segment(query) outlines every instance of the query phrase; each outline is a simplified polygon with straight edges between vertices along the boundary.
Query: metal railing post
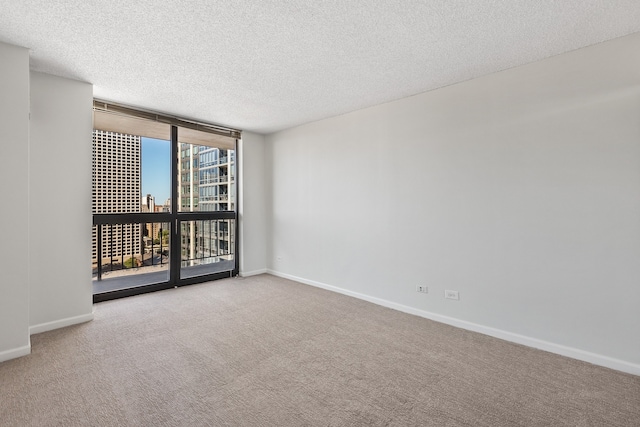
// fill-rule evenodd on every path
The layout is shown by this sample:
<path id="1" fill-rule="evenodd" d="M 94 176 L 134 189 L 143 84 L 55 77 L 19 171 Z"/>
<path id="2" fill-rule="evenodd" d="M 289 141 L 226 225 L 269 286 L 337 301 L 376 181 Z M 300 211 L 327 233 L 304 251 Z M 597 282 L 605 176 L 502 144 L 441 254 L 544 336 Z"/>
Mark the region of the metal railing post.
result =
<path id="1" fill-rule="evenodd" d="M 97 227 L 97 248 L 96 252 L 97 258 L 97 281 L 101 281 L 102 277 L 102 224 L 98 224 Z"/>

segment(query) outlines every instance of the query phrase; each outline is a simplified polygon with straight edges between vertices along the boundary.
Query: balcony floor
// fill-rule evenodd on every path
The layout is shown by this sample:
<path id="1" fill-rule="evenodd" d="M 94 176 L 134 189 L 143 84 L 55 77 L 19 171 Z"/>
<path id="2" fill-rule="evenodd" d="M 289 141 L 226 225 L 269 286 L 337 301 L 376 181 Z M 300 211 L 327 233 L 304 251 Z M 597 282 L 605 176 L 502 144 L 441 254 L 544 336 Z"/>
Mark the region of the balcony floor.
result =
<path id="1" fill-rule="evenodd" d="M 128 289 L 168 281 L 168 269 L 166 265 L 163 266 L 156 266 L 155 271 L 149 272 L 138 272 L 147 270 L 148 266 L 138 269 L 122 270 L 104 273 L 101 281 L 93 279 L 93 294 L 98 294 L 116 290 Z M 182 279 L 233 270 L 235 266 L 234 261 L 228 260 L 218 262 L 181 268 L 180 277 Z M 113 277 L 108 276 L 113 275 Z"/>

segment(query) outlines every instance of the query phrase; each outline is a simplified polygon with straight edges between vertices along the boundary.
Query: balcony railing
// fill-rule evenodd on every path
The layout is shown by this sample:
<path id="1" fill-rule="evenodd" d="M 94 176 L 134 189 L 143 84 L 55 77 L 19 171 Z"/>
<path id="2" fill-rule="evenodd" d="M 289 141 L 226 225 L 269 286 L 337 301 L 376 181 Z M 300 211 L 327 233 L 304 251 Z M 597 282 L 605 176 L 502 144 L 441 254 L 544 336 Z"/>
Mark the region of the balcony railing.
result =
<path id="1" fill-rule="evenodd" d="M 235 212 L 193 212 L 177 214 L 179 218 L 175 221 L 175 215 L 168 213 L 94 214 L 94 221 L 92 262 L 93 266 L 94 294 L 156 283 L 168 283 L 171 279 L 170 269 L 177 269 L 179 274 L 172 276 L 181 279 L 227 271 L 235 270 Z M 178 248 L 179 263 L 172 262 L 172 240 L 174 219 L 178 229 L 179 243 L 173 248 Z"/>
<path id="2" fill-rule="evenodd" d="M 236 156 L 232 155 L 230 157 L 226 156 L 220 157 L 219 159 L 215 159 L 210 161 L 201 161 L 199 166 L 201 169 L 204 168 L 211 166 L 221 165 L 229 163 L 233 163 L 235 161 L 235 157 Z"/>
<path id="3" fill-rule="evenodd" d="M 201 196 L 199 198 L 199 202 L 213 202 L 217 201 L 222 202 L 234 201 L 233 197 L 226 194 L 221 195 Z"/>
<path id="4" fill-rule="evenodd" d="M 144 269 L 149 270 L 166 270 L 168 265 L 170 252 L 170 219 L 168 214 L 139 214 L 146 217 L 150 215 L 166 217 L 164 222 L 160 222 L 161 218 L 155 221 L 144 222 L 119 220 L 101 221 L 99 214 L 94 216 L 93 246 L 92 261 L 94 278 L 99 281 L 105 276 L 118 277 Z"/>
<path id="5" fill-rule="evenodd" d="M 233 224 L 233 220 L 217 220 L 212 221 L 202 220 L 183 221 L 181 225 L 181 267 L 191 267 L 199 265 L 206 265 L 221 262 L 234 260 L 235 243 L 235 236 Z"/>
<path id="6" fill-rule="evenodd" d="M 225 176 L 215 176 L 209 177 L 202 179 L 200 179 L 199 184 L 202 185 L 220 183 L 233 183 L 235 178 L 231 175 L 230 180 L 228 175 Z"/>

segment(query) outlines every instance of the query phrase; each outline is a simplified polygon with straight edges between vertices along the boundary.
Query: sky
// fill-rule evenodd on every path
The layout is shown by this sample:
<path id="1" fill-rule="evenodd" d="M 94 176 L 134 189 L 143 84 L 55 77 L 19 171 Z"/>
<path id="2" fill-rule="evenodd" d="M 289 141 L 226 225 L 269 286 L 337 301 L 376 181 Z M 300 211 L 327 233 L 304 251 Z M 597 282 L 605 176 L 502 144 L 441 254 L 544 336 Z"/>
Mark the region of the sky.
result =
<path id="1" fill-rule="evenodd" d="M 170 141 L 141 137 L 142 151 L 142 158 L 141 162 L 142 176 L 142 195 L 151 194 L 155 199 L 155 203 L 159 205 L 164 203 L 170 196 L 170 177 L 171 179 L 170 156 Z"/>

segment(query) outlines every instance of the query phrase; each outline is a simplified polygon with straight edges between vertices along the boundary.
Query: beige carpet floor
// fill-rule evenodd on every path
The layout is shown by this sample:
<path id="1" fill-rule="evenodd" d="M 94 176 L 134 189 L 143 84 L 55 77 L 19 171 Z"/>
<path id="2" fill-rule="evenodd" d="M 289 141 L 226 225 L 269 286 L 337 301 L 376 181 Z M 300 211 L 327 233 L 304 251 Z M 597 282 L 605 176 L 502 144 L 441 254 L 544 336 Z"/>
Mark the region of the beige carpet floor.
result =
<path id="1" fill-rule="evenodd" d="M 245 279 L 229 279 L 97 304 L 94 321 L 33 336 L 31 355 L 0 364 L 0 426 L 465 426 L 640 426 L 640 377 L 630 375 L 430 321 L 345 296 L 263 274 Z"/>

